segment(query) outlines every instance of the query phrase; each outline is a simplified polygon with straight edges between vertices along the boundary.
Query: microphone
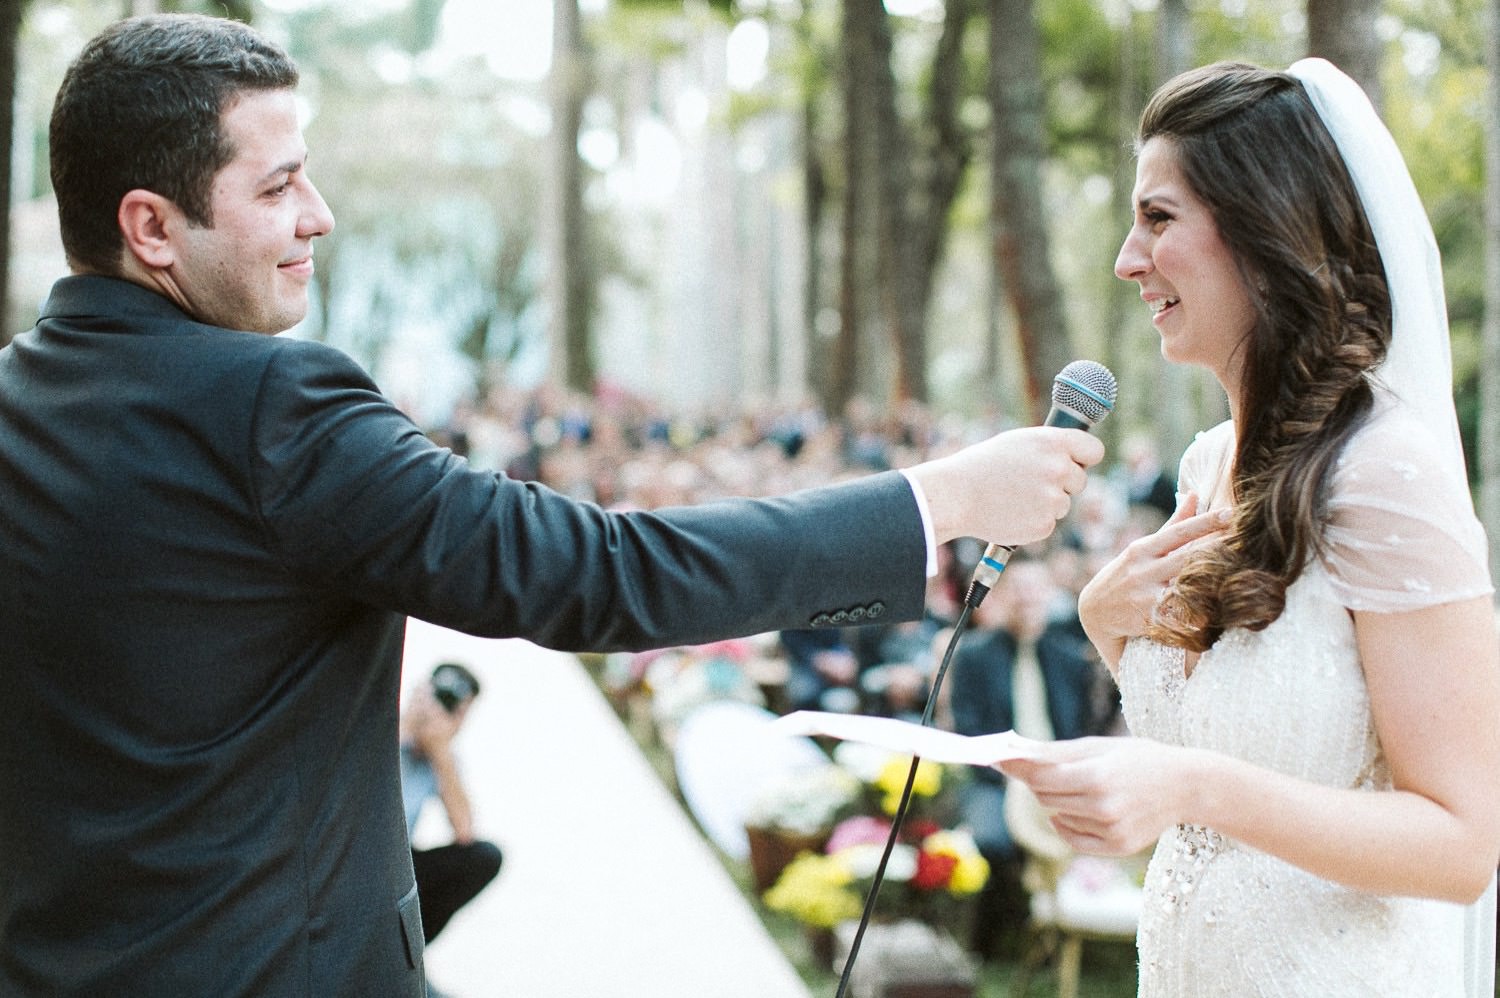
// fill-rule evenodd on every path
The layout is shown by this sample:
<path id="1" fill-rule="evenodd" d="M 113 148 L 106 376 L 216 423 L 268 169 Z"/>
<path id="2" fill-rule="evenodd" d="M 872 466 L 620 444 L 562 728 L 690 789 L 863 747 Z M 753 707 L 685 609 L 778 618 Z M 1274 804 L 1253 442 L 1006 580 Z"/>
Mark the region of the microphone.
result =
<path id="1" fill-rule="evenodd" d="M 1052 405 L 1043 425 L 1090 431 L 1105 419 L 1113 409 L 1117 395 L 1117 383 L 1113 374 L 1103 365 L 1091 360 L 1077 360 L 1068 364 L 1055 376 L 1051 391 Z M 971 608 L 979 605 L 1002 574 L 1015 546 L 991 543 L 986 549 L 977 566 L 965 601 Z"/>

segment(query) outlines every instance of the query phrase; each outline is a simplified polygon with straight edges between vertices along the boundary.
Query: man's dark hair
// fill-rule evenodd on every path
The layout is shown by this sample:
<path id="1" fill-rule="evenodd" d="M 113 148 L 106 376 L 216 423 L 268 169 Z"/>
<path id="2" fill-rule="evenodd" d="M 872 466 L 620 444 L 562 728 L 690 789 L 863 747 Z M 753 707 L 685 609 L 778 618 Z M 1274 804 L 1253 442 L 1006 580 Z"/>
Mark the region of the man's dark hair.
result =
<path id="1" fill-rule="evenodd" d="M 198 15 L 155 15 L 119 21 L 91 40 L 68 69 L 54 103 L 49 133 L 52 181 L 58 201 L 62 242 L 72 267 L 109 275 L 118 274 L 123 244 L 117 217 L 121 198 L 132 189 L 148 190 L 172 200 L 194 225 L 212 226 L 211 195 L 213 177 L 236 153 L 220 129 L 222 112 L 244 91 L 288 89 L 297 85 L 298 71 L 290 56 L 247 26 L 234 21 Z"/>

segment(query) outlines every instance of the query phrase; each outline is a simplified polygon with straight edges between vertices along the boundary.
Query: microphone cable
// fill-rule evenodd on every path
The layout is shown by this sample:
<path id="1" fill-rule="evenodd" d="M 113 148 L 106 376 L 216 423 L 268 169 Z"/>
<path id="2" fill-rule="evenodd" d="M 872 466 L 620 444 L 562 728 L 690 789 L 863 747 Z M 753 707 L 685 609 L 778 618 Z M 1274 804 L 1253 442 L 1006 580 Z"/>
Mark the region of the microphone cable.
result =
<path id="1" fill-rule="evenodd" d="M 876 904 L 889 859 L 899 838 L 903 822 L 908 810 L 921 757 L 913 755 L 904 786 L 883 851 L 867 894 L 861 916 L 842 970 L 836 998 L 845 998 L 856 959 Z M 973 613 L 988 593 L 993 583 L 985 584 L 977 578 L 971 583 L 928 695 L 921 719 L 921 725 L 931 727 L 940 690 L 955 651 Z M 1003 572 L 1004 564 L 1001 560 L 995 575 Z M 1007 556 L 1012 548 L 1006 547 Z"/>
<path id="2" fill-rule="evenodd" d="M 1090 431 L 1112 411 L 1118 394 L 1115 376 L 1104 365 L 1088 360 L 1076 360 L 1065 366 L 1054 379 L 1052 390 L 1052 408 L 1043 424 Z M 965 597 L 964 604 L 932 684 L 922 716 L 921 726 L 931 726 L 938 695 L 948 667 L 973 610 L 978 607 L 1003 572 L 1015 546 L 991 543 L 983 553 Z M 876 902 L 888 862 L 898 838 L 907 811 L 921 759 L 914 754 L 901 797 L 842 972 L 836 998 L 845 998 L 853 967 Z"/>

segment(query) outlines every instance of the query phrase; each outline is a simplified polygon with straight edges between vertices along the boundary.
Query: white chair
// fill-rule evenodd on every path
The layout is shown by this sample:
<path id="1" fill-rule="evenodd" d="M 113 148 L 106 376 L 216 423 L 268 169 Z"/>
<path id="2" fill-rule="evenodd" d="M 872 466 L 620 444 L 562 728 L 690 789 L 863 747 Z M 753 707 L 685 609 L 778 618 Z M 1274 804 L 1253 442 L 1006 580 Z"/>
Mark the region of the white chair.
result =
<path id="1" fill-rule="evenodd" d="M 829 766 L 828 756 L 811 738 L 789 737 L 769 729 L 776 715 L 760 707 L 731 700 L 719 700 L 696 707 L 684 719 L 674 739 L 675 773 L 679 789 L 690 813 L 711 841 L 729 857 L 742 860 L 750 856 L 745 820 L 763 787 L 786 774 Z"/>
<path id="2" fill-rule="evenodd" d="M 1134 941 L 1143 897 L 1139 879 L 1145 857 L 1110 859 L 1075 854 L 1050 825 L 1047 813 L 1024 783 L 1012 779 L 1006 789 L 1005 818 L 1013 839 L 1024 853 L 1023 882 L 1029 896 L 1029 937 L 1023 963 L 1012 988 L 1012 998 L 1026 998 L 1036 968 L 1055 958 L 1058 998 L 1077 998 L 1083 942 L 1087 940 Z"/>

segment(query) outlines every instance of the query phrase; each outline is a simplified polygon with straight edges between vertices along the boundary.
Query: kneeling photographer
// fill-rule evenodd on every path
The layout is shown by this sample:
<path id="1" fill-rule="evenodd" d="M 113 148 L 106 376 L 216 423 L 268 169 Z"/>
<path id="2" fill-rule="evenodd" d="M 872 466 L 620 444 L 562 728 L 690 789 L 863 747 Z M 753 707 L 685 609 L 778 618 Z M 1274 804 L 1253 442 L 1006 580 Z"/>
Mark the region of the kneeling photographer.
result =
<path id="1" fill-rule="evenodd" d="M 412 691 L 400 720 L 402 789 L 409 837 L 414 831 L 423 806 L 434 797 L 441 801 L 453 834 L 453 842 L 431 849 L 411 849 L 425 938 L 429 944 L 459 909 L 477 895 L 498 873 L 502 860 L 501 850 L 493 843 L 475 839 L 471 806 L 453 752 L 453 743 L 481 686 L 471 671 L 457 663 L 446 662 L 435 667 L 430 679 Z"/>

